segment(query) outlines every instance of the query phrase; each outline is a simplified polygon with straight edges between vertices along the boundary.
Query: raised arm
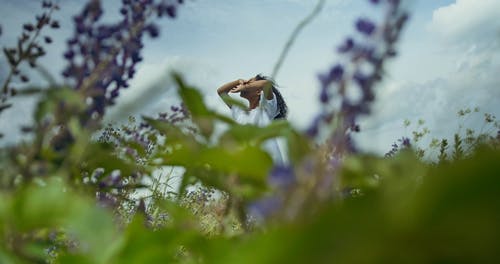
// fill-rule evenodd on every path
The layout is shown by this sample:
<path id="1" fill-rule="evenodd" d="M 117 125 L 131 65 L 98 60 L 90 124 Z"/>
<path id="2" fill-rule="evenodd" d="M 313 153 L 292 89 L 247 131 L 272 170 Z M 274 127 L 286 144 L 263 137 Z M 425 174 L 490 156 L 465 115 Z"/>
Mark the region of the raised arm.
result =
<path id="1" fill-rule="evenodd" d="M 264 91 L 266 99 L 268 100 L 272 100 L 274 96 L 272 90 L 272 82 L 267 80 L 252 80 L 252 79 L 242 84 L 238 85 L 230 90 L 230 92 L 235 93 L 243 91 L 250 91 L 255 90 L 260 91 Z"/>
<path id="2" fill-rule="evenodd" d="M 244 83 L 245 82 L 243 79 L 240 79 L 229 82 L 223 85 L 217 89 L 217 91 L 220 96 L 224 94 L 228 94 L 231 90 L 232 89 L 239 85 Z"/>
<path id="3" fill-rule="evenodd" d="M 217 89 L 217 92 L 218 94 L 224 101 L 228 106 L 230 108 L 233 106 L 225 100 L 225 96 L 228 96 L 228 94 L 231 90 L 235 88 L 239 85 L 244 83 L 245 81 L 242 79 L 238 79 L 231 82 L 229 82 L 223 85 Z"/>

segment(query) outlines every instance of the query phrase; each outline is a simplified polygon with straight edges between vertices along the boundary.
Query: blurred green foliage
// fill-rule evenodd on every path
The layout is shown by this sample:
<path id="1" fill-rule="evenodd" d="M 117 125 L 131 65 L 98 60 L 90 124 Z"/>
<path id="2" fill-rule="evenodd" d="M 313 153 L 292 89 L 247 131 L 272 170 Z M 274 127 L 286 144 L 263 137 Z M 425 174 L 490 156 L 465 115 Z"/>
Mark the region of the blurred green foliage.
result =
<path id="1" fill-rule="evenodd" d="M 315 142 L 286 121 L 276 121 L 265 127 L 237 124 L 230 118 L 207 107 L 200 92 L 185 82 L 180 74 L 174 73 L 173 77 L 184 105 L 175 113 L 158 118 L 148 117 L 121 127 L 103 127 L 100 117 L 87 117 L 88 95 L 66 86 L 34 89 L 42 95 L 35 110 L 33 124 L 24 131 L 30 136 L 18 144 L 0 147 L 0 263 L 314 263 L 499 263 L 500 233 L 500 140 L 489 131 L 459 130 L 450 141 L 433 139 L 428 149 L 417 145 L 430 131 L 419 120 L 417 130 L 413 132 L 413 146 L 395 150 L 390 157 L 362 154 L 349 154 L 333 160 L 330 142 Z M 265 140 L 282 137 L 286 143 L 290 166 L 277 172 L 289 182 L 281 185 L 272 182 L 274 170 L 272 159 L 261 147 Z M 175 168 L 183 168 L 177 188 L 170 183 Z M 252 215 L 252 209 L 260 205 L 272 213 L 262 216 Z M 484 121 L 496 129 L 500 128 L 493 115 L 485 114 Z M 435 161 L 425 160 L 425 153 L 439 148 Z M 221 134 L 214 133 L 216 126 L 221 124 L 227 127 Z M 171 169 L 171 173 L 157 174 L 165 168 Z M 463 110 L 458 115 L 465 116 L 473 111 Z"/>
<path id="2" fill-rule="evenodd" d="M 155 140 L 153 150 L 136 152 L 142 157 L 140 164 L 121 154 L 119 149 L 128 146 L 140 149 L 140 144 L 132 140 L 122 141 L 118 145 L 89 139 L 93 130 L 73 122 L 70 115 L 81 110 L 77 94 L 63 89 L 49 91 L 37 110 L 38 129 L 33 139 L 14 147 L 2 148 L 3 160 L 2 184 L 0 211 L 0 262 L 5 263 L 27 263 L 38 262 L 61 263 L 287 263 L 353 263 L 368 262 L 372 263 L 475 262 L 488 263 L 498 261 L 500 210 L 500 152 L 493 143 L 476 147 L 468 156 L 439 163 L 423 162 L 412 149 L 403 150 L 392 157 L 384 158 L 363 154 L 346 156 L 337 177 L 337 185 L 330 191 L 337 194 L 326 200 L 318 199 L 309 204 L 310 209 L 287 218 L 268 219 L 267 223 L 247 223 L 246 207 L 259 197 L 278 191 L 268 187 L 267 179 L 272 163 L 269 155 L 258 147 L 264 140 L 278 136 L 285 137 L 298 166 L 305 160 L 321 157 L 321 148 L 316 147 L 286 122 L 277 122 L 266 128 L 234 124 L 203 106 L 197 89 L 187 87 L 177 75 L 179 87 L 190 113 L 194 115 L 195 132 L 186 132 L 183 125 L 147 117 L 143 119 L 150 127 L 149 138 Z M 151 177 L 153 169 L 165 165 L 185 167 L 181 188 L 173 195 L 157 194 L 148 200 L 134 200 L 133 190 L 147 187 L 147 185 L 131 185 L 138 173 L 143 173 L 141 178 Z M 42 127 L 42 120 L 54 120 L 68 125 L 72 139 L 57 150 L 51 142 L 58 135 L 45 134 L 47 127 Z M 276 210 L 287 211 L 296 206 L 292 201 L 300 195 L 308 181 L 298 181 L 297 185 L 286 191 L 284 205 Z M 229 129 L 214 141 L 203 127 L 216 122 L 229 123 Z M 94 194 L 103 192 L 119 198 L 112 207 L 94 200 Z M 102 186 L 116 171 L 120 172 L 120 185 Z M 302 178 L 314 178 L 321 168 L 302 170 Z M 61 114 L 57 109 L 57 101 L 64 101 L 70 109 Z M 200 183 L 204 186 L 189 191 L 189 186 Z M 314 166 L 325 166 L 320 161 Z M 22 172 L 29 172 L 30 179 Z"/>
<path id="3" fill-rule="evenodd" d="M 23 187 L 13 192 L 3 192 L 0 210 L 1 237 L 0 258 L 3 263 L 20 263 L 39 262 L 47 258 L 47 250 L 57 244 L 55 263 L 155 263 L 159 262 L 204 263 L 302 263 L 306 262 L 323 263 L 329 262 L 348 263 L 422 263 L 435 262 L 468 263 L 472 262 L 493 263 L 498 261 L 500 201 L 500 151 L 484 147 L 480 149 L 470 158 L 436 166 L 422 163 L 411 152 L 404 152 L 389 160 L 370 156 L 350 157 L 341 173 L 343 186 L 361 189 L 361 194 L 341 200 L 318 204 L 314 217 L 300 217 L 236 236 L 218 235 L 205 236 L 196 217 L 177 203 L 165 201 L 157 206 L 169 213 L 165 225 L 153 230 L 146 224 L 146 216 L 140 212 L 125 226 L 116 225 L 110 212 L 98 206 L 90 199 L 74 190 L 57 176 Z M 57 237 L 57 232 L 63 232 L 65 238 Z"/>

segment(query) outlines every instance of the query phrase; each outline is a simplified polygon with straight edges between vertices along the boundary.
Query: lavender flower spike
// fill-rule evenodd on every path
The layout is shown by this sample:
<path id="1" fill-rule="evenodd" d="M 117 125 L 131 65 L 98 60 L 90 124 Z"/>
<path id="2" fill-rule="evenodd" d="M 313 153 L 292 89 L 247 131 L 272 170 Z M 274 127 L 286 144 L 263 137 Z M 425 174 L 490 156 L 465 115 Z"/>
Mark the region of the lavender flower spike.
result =
<path id="1" fill-rule="evenodd" d="M 164 17 L 175 17 L 177 8 L 184 1 L 123 0 L 120 10 L 121 19 L 114 23 L 105 23 L 101 22 L 104 11 L 99 0 L 90 0 L 85 6 L 80 14 L 74 17 L 75 29 L 74 36 L 67 42 L 68 48 L 64 55 L 67 65 L 63 72 L 63 76 L 78 90 L 81 90 L 86 97 L 88 103 L 86 115 L 82 115 L 81 123 L 85 123 L 91 119 L 99 120 L 104 113 L 106 107 L 115 103 L 115 99 L 119 96 L 121 89 L 127 88 L 130 80 L 134 75 L 137 65 L 143 59 L 141 53 L 143 46 L 144 34 L 156 39 L 159 35 L 159 28 L 154 22 L 154 18 L 159 18 L 166 14 Z M 52 23 L 53 28 L 60 25 Z"/>
<path id="2" fill-rule="evenodd" d="M 363 37 L 358 40 L 349 36 L 337 49 L 338 53 L 346 59 L 347 63 L 341 64 L 336 64 L 324 73 L 318 75 L 321 87 L 320 99 L 323 109 L 307 131 L 310 136 L 315 137 L 322 133 L 317 133 L 322 126 L 333 131 L 328 131 L 329 136 L 327 140 L 334 145 L 330 147 L 333 156 L 340 156 L 344 153 L 356 150 L 350 134 L 360 130 L 357 120 L 359 116 L 369 114 L 371 105 L 375 98 L 374 85 L 382 79 L 384 62 L 387 59 L 397 55 L 395 45 L 404 26 L 409 17 L 406 11 L 402 10 L 400 0 L 369 0 L 371 4 L 383 5 L 386 13 L 383 21 L 377 23 L 367 18 L 361 18 L 356 21 L 355 26 L 357 33 Z M 357 89 L 360 96 L 353 98 L 347 89 Z M 369 42 L 365 43 L 360 40 L 367 40 L 369 36 Z M 331 99 L 335 97 L 335 104 Z M 410 143 L 405 141 L 404 145 Z"/>
<path id="3" fill-rule="evenodd" d="M 356 27 L 358 31 L 368 36 L 371 36 L 374 32 L 376 27 L 374 23 L 367 19 L 362 19 L 364 18 L 360 19 L 356 22 Z"/>

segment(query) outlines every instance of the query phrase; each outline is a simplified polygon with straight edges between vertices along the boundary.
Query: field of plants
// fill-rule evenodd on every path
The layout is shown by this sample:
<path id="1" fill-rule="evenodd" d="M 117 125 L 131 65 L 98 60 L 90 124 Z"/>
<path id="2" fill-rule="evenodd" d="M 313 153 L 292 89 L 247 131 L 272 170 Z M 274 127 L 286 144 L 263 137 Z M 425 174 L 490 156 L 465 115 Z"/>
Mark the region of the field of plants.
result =
<path id="1" fill-rule="evenodd" d="M 206 106 L 201 92 L 177 72 L 170 73 L 183 103 L 155 116 L 132 118 L 124 125 L 105 124 L 103 116 L 133 79 L 143 58 L 144 38 L 157 38 L 160 32 L 159 20 L 177 19 L 185 1 L 122 0 L 120 21 L 103 21 L 101 1 L 90 0 L 75 13 L 71 36 L 67 40 L 67 49 L 61 52 L 66 66 L 60 84 L 47 75 L 48 87 L 31 84 L 25 70 L 36 71 L 48 45 L 53 41 L 46 32 L 63 27 L 52 15 L 66 2 L 41 1 L 40 13 L 22 25 L 1 25 L 0 32 L 20 30 L 17 45 L 2 47 L 9 74 L 0 80 L 0 116 L 14 104 L 16 98 L 31 97 L 37 100 L 32 123 L 19 129 L 24 139 L 14 144 L 2 144 L 0 148 L 0 263 L 461 263 L 500 263 L 500 125 L 494 115 L 467 108 L 457 113 L 457 119 L 474 115 L 484 118 L 482 131 L 466 128 L 456 132 L 452 138 L 434 138 L 428 146 L 421 143 L 423 138 L 433 138 L 428 129 L 416 130 L 411 138 L 401 137 L 384 156 L 364 153 L 357 148 L 352 135 L 363 132 L 358 125 L 359 118 L 370 115 L 375 99 L 375 91 L 386 76 L 386 63 L 398 55 L 398 42 L 410 15 L 399 0 L 368 0 L 382 15 L 382 21 L 376 22 L 364 17 L 353 22 L 353 32 L 367 41 L 349 38 L 338 44 L 337 52 L 345 59 L 340 63 L 333 63 L 318 76 L 321 92 L 317 101 L 321 108 L 307 130 L 299 130 L 283 119 L 264 127 L 238 124 L 230 117 Z M 286 142 L 289 164 L 277 166 L 261 147 L 266 140 L 280 137 Z M 291 39 L 298 38 L 300 30 L 315 14 L 317 10 L 299 24 Z M 183 173 L 180 179 L 171 179 L 172 171 Z M 214 132 L 221 123 L 227 128 L 221 133 Z"/>

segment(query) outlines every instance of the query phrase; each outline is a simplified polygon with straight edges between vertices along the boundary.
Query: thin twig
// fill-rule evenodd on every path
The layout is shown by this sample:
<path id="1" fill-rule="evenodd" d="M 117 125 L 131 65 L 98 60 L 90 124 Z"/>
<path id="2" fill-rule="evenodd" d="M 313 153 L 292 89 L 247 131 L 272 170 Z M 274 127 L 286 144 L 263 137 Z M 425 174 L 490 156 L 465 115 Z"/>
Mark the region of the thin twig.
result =
<path id="1" fill-rule="evenodd" d="M 319 14 L 323 7 L 325 2 L 325 0 L 318 0 L 317 4 L 313 11 L 298 24 L 290 36 L 283 49 L 278 60 L 275 65 L 271 76 L 273 80 L 274 79 L 275 79 L 288 53 L 291 47 L 300 33 L 306 25 L 307 25 Z"/>

